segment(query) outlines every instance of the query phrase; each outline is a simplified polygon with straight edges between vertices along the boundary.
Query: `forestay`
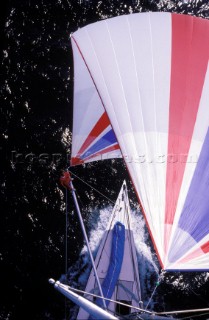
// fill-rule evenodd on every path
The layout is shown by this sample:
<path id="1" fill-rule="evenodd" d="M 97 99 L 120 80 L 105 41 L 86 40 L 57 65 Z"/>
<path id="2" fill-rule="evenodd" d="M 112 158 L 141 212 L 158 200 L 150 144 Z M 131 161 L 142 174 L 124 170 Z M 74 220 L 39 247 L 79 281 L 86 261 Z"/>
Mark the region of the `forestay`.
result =
<path id="1" fill-rule="evenodd" d="M 120 315 L 130 314 L 136 312 L 135 307 L 141 307 L 141 291 L 139 278 L 137 256 L 132 227 L 131 214 L 127 189 L 125 180 L 111 214 L 110 215 L 108 224 L 99 244 L 95 259 L 95 264 L 98 276 L 100 280 L 104 297 L 112 300 L 106 300 L 106 304 L 107 308 L 111 314 Z M 89 293 L 98 295 L 98 286 L 95 280 L 94 270 L 92 268 L 85 289 L 86 295 L 84 296 L 99 306 L 101 306 L 102 300 L 100 299 L 94 299 Z M 88 312 L 81 308 L 80 309 L 76 320 L 82 320 L 89 319 Z M 123 306 L 118 303 L 124 303 L 127 305 Z"/>
<path id="2" fill-rule="evenodd" d="M 208 69 L 209 47 L 209 21 L 189 16 L 166 13 L 138 13 L 109 19 L 92 24 L 80 29 L 72 35 L 72 42 L 74 58 L 75 85 L 74 90 L 74 115 L 72 157 L 72 165 L 90 161 L 123 156 L 142 206 L 146 221 L 160 261 L 163 269 L 182 269 L 203 270 L 209 268 L 209 134 L 208 130 L 209 120 L 209 74 Z"/>

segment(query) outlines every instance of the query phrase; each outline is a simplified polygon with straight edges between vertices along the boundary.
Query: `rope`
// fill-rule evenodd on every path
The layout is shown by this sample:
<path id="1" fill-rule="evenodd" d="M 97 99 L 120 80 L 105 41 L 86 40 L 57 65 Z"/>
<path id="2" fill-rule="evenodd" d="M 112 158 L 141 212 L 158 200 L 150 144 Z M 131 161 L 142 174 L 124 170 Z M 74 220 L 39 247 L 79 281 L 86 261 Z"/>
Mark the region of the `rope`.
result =
<path id="1" fill-rule="evenodd" d="M 69 172 L 78 179 L 88 186 L 99 194 L 103 196 L 105 198 L 110 202 L 114 204 L 114 201 L 113 201 L 101 192 L 85 181 L 79 177 L 70 170 L 68 169 Z"/>
<path id="2" fill-rule="evenodd" d="M 158 277 L 158 281 L 157 281 L 153 291 L 147 304 L 145 309 L 146 311 L 150 303 L 151 302 L 156 290 L 160 283 L 162 279 L 162 275 L 164 274 L 164 271 L 161 271 L 160 275 Z"/>
<path id="3" fill-rule="evenodd" d="M 119 304 L 120 305 L 121 305 L 133 308 L 134 309 L 151 315 L 155 314 L 155 313 L 138 307 L 124 303 L 120 301 L 117 301 L 112 299 L 106 298 L 104 296 L 104 300 Z M 97 298 L 102 298 L 101 296 L 88 292 L 78 289 L 68 286 L 69 289 L 75 292 L 81 293 L 87 296 L 91 296 Z"/>
<path id="4" fill-rule="evenodd" d="M 207 313 L 209 312 L 209 308 L 201 308 L 197 309 L 193 309 L 179 310 L 172 311 L 158 312 L 155 314 L 160 315 L 168 315 L 177 314 L 192 313 L 202 312 Z"/>
<path id="5" fill-rule="evenodd" d="M 112 299 L 104 298 L 106 300 L 115 303 L 125 306 L 127 306 L 139 311 L 152 315 L 158 315 L 156 316 L 167 315 L 178 314 L 189 313 L 205 311 L 204 313 L 194 315 L 196 316 L 194 317 L 198 317 L 209 314 L 207 311 L 209 311 L 209 308 L 203 309 L 196 309 L 190 310 L 192 309 L 185 310 L 161 312 L 150 311 L 145 309 L 141 308 L 135 306 L 120 302 L 121 301 L 116 301 Z M 101 296 L 88 292 L 78 289 L 68 286 L 69 289 L 75 292 L 77 292 L 86 295 L 86 297 L 90 296 L 98 298 L 101 298 Z M 180 319 L 191 319 L 191 315 L 190 317 L 185 317 Z"/>

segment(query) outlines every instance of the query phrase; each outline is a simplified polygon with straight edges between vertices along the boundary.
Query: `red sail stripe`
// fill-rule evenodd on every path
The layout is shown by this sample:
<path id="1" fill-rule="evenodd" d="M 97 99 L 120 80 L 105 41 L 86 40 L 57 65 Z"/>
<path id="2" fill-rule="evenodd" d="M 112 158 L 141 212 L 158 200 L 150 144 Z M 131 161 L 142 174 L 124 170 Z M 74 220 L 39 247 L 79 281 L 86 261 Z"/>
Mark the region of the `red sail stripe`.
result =
<path id="1" fill-rule="evenodd" d="M 208 253 L 209 251 L 209 241 L 206 242 L 206 243 L 201 246 L 201 248 L 204 253 Z"/>
<path id="2" fill-rule="evenodd" d="M 175 213 L 181 185 L 185 169 L 186 161 L 180 161 L 181 155 L 187 155 L 189 151 L 190 146 L 195 123 L 203 86 L 208 63 L 209 48 L 208 35 L 208 27 L 206 28 L 205 24 L 207 21 L 187 16 L 174 14 L 172 17 L 172 49 L 171 72 L 171 83 L 170 100 L 169 123 L 168 154 L 166 184 L 166 197 L 165 220 L 166 224 L 172 225 Z M 168 242 L 170 226 L 165 231 L 165 243 Z"/>
<path id="3" fill-rule="evenodd" d="M 185 257 L 186 258 L 181 259 L 178 263 L 185 263 L 191 260 L 196 258 L 204 253 L 205 254 L 209 252 L 209 241 L 206 242 L 206 243 L 201 246 L 201 247 L 196 249 Z"/>
<path id="4" fill-rule="evenodd" d="M 100 134 L 110 125 L 110 122 L 106 112 L 104 112 L 91 131 L 84 142 L 77 154 L 77 157 L 79 157 Z"/>

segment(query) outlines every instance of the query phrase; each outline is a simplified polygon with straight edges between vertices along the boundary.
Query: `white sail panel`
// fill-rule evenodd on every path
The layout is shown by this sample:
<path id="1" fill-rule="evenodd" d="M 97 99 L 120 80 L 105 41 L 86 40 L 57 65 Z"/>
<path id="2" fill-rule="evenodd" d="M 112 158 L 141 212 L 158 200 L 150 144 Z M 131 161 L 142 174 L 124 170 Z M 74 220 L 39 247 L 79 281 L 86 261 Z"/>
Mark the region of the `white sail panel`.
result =
<path id="1" fill-rule="evenodd" d="M 72 41 L 82 55 L 83 59 L 110 121 L 143 209 L 146 221 L 160 261 L 163 268 L 172 269 L 184 268 L 185 260 L 189 269 L 205 269 L 209 248 L 207 235 L 209 234 L 209 205 L 206 200 L 209 187 L 207 182 L 209 177 L 209 129 L 208 88 L 207 72 L 209 53 L 209 43 L 205 40 L 209 35 L 209 24 L 207 20 L 181 15 L 166 13 L 144 13 L 117 17 L 93 24 L 79 30 L 72 36 Z M 197 161 L 189 161 L 194 152 L 197 157 Z"/>
<path id="2" fill-rule="evenodd" d="M 73 36 L 79 44 L 80 49 L 85 57 L 86 62 L 91 69 L 91 73 L 97 85 L 120 145 L 122 152 L 130 171 L 132 179 L 140 197 L 152 233 L 159 234 L 155 239 L 156 245 L 163 256 L 163 232 L 165 197 L 165 185 L 162 181 L 166 176 L 166 162 L 156 163 L 151 159 L 167 153 L 168 110 L 167 106 L 169 102 L 169 83 L 170 73 L 169 62 L 164 67 L 165 61 L 170 60 L 170 43 L 169 39 L 170 15 L 164 14 L 163 18 L 167 24 L 167 38 L 163 32 L 163 27 L 154 18 L 151 22 L 149 14 L 143 14 L 139 20 L 138 15 L 124 16 L 102 22 L 98 27 L 94 29 L 94 24 L 80 30 Z M 163 65 L 164 73 L 164 86 L 159 90 L 155 89 L 156 82 L 160 76 L 158 73 L 163 71 L 159 65 Z M 153 52 L 153 37 L 152 32 L 156 33 L 160 39 L 155 41 L 156 51 Z M 155 211 L 156 219 L 152 218 L 151 211 Z M 159 133 L 155 132 L 158 125 Z M 149 199 L 146 193 L 149 189 Z M 144 170 L 137 170 L 142 166 Z M 142 48 L 139 44 L 144 43 Z M 123 36 L 119 37 L 120 32 Z"/>
<path id="3" fill-rule="evenodd" d="M 106 113 L 91 76 L 79 51 L 74 42 L 73 41 L 74 67 L 74 101 L 73 124 L 73 136 L 71 156 L 71 164 L 73 165 L 93 161 L 121 157 L 121 153 L 118 144 Z"/>

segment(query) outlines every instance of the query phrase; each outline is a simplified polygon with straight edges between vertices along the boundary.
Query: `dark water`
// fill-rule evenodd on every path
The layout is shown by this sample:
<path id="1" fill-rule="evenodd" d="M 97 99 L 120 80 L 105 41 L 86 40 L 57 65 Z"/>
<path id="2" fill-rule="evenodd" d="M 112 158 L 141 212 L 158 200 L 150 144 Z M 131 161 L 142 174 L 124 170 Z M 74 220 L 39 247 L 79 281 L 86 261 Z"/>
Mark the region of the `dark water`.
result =
<path id="1" fill-rule="evenodd" d="M 0 217 L 1 241 L 0 257 L 1 275 L 0 319 L 65 319 L 65 301 L 48 283 L 48 277 L 59 279 L 65 270 L 65 212 L 64 193 L 59 187 L 58 181 L 61 169 L 67 167 L 70 150 L 70 136 L 72 113 L 72 96 L 73 80 L 72 57 L 69 34 L 84 25 L 104 18 L 131 12 L 148 11 L 173 11 L 200 15 L 207 18 L 209 13 L 208 1 L 123 1 L 111 0 L 107 1 L 33 0 L 7 0 L 2 6 L 0 23 L 2 40 L 1 61 L 1 136 L 0 152 L 1 164 L 1 213 Z M 208 273 L 178 274 L 167 274 L 158 290 L 155 308 L 177 309 L 209 306 L 208 299 L 209 288 Z M 73 170 L 80 177 L 100 190 L 114 201 L 124 178 L 129 178 L 121 160 L 92 164 Z M 68 211 L 69 215 L 68 226 L 68 266 L 74 265 L 78 259 L 83 243 L 78 221 L 73 212 L 72 200 L 68 198 Z M 89 232 L 92 226 L 88 222 L 90 208 L 96 208 L 107 206 L 109 202 L 79 181 L 75 179 L 75 184 L 86 220 Z M 133 191 L 129 185 L 133 208 L 137 206 Z"/>

